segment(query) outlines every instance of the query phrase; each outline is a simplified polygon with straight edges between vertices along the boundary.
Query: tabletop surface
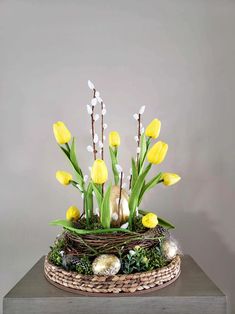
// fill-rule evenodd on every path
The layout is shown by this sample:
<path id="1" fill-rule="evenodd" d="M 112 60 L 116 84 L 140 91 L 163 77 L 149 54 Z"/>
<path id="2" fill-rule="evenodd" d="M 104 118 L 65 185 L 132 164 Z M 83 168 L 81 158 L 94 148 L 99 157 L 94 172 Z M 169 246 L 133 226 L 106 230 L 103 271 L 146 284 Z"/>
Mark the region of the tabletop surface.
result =
<path id="1" fill-rule="evenodd" d="M 225 297 L 224 293 L 216 286 L 189 255 L 187 255 L 182 257 L 182 268 L 180 277 L 171 285 L 159 290 L 135 296 L 139 298 L 148 297 L 198 297 L 210 297 L 208 296 L 217 297 Z M 32 268 L 9 292 L 4 298 L 8 300 L 12 298 L 63 298 L 70 297 L 80 298 L 84 298 L 84 295 L 75 294 L 58 289 L 49 283 L 45 278 L 43 272 L 44 257 L 42 257 Z M 131 294 L 119 296 L 122 297 L 131 297 L 131 295 Z"/>

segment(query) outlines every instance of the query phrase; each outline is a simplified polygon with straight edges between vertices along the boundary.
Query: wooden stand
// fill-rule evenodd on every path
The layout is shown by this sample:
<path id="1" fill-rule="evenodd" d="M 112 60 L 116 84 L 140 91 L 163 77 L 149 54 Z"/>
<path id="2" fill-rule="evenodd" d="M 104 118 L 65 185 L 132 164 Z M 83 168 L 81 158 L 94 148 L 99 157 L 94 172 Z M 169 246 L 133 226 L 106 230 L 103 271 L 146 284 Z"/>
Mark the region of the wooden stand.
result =
<path id="1" fill-rule="evenodd" d="M 157 313 L 172 314 L 196 314 L 200 313 L 207 314 L 226 314 L 226 297 L 205 274 L 190 256 L 183 256 L 181 274 L 179 278 L 170 285 L 160 290 L 152 291 L 147 293 L 136 295 L 107 296 L 103 295 L 87 296 L 80 294 L 75 294 L 61 290 L 50 284 L 44 277 L 43 270 L 44 257 L 41 258 L 35 265 L 16 285 L 3 299 L 3 314 L 14 314 L 22 313 L 27 314 L 31 313 L 38 314 L 60 314 L 64 313 L 75 314 L 118 314 L 123 313 L 134 314 L 153 314 Z"/>

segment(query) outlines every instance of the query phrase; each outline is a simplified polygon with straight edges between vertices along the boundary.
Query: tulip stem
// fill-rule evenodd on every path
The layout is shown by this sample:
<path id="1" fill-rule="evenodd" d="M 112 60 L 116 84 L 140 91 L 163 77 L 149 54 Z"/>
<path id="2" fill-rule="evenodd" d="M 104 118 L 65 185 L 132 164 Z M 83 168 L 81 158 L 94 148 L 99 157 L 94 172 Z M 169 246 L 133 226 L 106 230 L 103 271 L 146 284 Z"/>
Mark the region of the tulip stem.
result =
<path id="1" fill-rule="evenodd" d="M 70 147 L 68 143 L 65 143 L 66 147 L 68 151 L 69 153 L 70 151 Z"/>
<path id="2" fill-rule="evenodd" d="M 120 175 L 120 186 L 119 193 L 118 208 L 118 226 L 120 227 L 121 218 L 120 215 L 121 214 L 120 209 L 121 202 L 122 192 L 122 186 L 123 176 L 123 172 L 121 172 Z"/>

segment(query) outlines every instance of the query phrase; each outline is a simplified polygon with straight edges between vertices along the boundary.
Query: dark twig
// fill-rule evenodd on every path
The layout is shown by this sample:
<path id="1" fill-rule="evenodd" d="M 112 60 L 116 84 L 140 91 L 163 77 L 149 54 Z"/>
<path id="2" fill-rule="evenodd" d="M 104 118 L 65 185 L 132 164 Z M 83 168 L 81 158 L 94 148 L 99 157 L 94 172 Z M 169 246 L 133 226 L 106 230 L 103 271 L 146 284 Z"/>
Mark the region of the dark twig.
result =
<path id="1" fill-rule="evenodd" d="M 91 121 L 92 131 L 92 144 L 93 150 L 94 160 L 96 160 L 96 155 L 97 151 L 96 149 L 96 145 L 94 141 L 95 132 L 94 121 L 95 123 L 94 116 L 94 106 L 92 105 Z M 93 98 L 95 98 L 95 94 L 96 90 L 94 88 L 93 90 Z"/>

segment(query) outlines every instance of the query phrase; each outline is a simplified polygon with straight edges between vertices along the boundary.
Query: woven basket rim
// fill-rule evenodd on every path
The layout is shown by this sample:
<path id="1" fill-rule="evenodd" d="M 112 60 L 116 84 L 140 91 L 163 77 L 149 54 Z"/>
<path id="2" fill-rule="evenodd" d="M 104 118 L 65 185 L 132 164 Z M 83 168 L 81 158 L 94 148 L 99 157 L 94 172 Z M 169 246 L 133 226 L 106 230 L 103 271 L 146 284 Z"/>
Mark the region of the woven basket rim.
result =
<path id="1" fill-rule="evenodd" d="M 71 273 L 75 274 L 81 278 L 87 278 L 85 279 L 92 278 L 95 276 L 104 277 L 106 278 L 109 277 L 109 278 L 116 277 L 121 277 L 125 276 L 125 278 L 128 278 L 128 276 L 134 276 L 132 275 L 139 276 L 142 274 L 150 274 L 157 271 L 162 271 L 163 273 L 165 269 L 167 271 L 169 267 L 178 262 L 182 259 L 181 258 L 180 255 L 177 254 L 168 264 L 163 267 L 159 268 L 155 268 L 155 269 L 143 272 L 137 272 L 130 274 L 125 274 L 107 275 L 87 275 L 81 274 L 75 271 L 68 271 L 63 268 L 63 267 L 55 265 L 49 261 L 48 256 L 49 255 L 46 255 L 45 260 L 45 264 L 48 264 L 54 267 L 54 268 L 67 273 L 69 274 Z"/>

